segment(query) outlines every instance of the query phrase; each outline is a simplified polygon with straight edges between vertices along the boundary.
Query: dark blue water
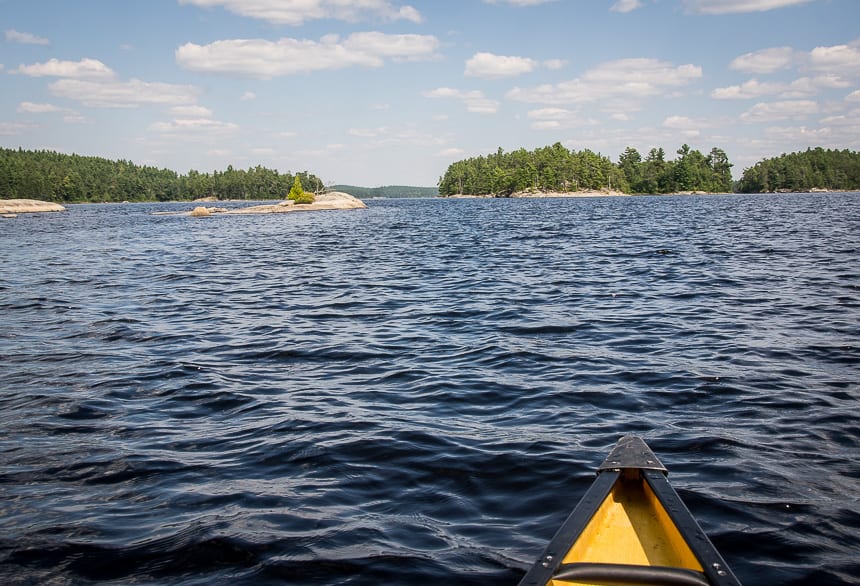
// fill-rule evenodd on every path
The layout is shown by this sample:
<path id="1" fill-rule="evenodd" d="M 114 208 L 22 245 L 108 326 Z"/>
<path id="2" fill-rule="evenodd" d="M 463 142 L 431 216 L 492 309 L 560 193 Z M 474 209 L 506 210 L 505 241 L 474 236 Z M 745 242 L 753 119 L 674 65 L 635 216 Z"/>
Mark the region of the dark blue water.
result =
<path id="1" fill-rule="evenodd" d="M 151 214 L 188 205 L 72 206 L 67 213 L 0 221 L 0 582 L 13 584 L 485 584 L 515 584 L 589 486 L 594 468 L 623 433 L 642 434 L 670 469 L 670 479 L 740 579 L 747 584 L 851 584 L 860 571 L 860 195 L 806 195 L 612 198 L 564 200 L 372 200 L 367 210 L 199 219 Z"/>

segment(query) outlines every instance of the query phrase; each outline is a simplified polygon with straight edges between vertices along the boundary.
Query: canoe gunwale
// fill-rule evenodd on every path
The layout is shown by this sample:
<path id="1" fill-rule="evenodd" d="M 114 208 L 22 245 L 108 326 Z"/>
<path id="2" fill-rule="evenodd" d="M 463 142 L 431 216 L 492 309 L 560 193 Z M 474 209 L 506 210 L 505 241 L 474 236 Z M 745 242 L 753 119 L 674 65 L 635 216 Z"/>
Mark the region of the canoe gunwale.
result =
<path id="1" fill-rule="evenodd" d="M 577 566 L 584 572 L 615 564 L 564 563 L 565 556 L 589 524 L 616 484 L 637 477 L 648 485 L 703 569 L 690 579 L 698 579 L 700 584 L 709 584 L 713 586 L 741 586 L 739 582 L 667 479 L 668 471 L 641 438 L 634 436 L 624 436 L 597 470 L 597 477 L 574 509 L 556 533 L 540 557 L 520 582 L 520 586 L 545 586 L 554 580 L 565 581 L 564 572 L 575 571 Z M 621 576 L 625 565 L 630 571 L 626 583 L 635 584 L 649 583 L 634 578 L 644 576 L 647 571 L 642 568 L 654 568 L 658 566 L 634 566 L 618 563 L 619 568 L 614 568 L 615 576 Z M 675 574 L 682 581 L 682 572 L 668 572 L 664 575 Z"/>

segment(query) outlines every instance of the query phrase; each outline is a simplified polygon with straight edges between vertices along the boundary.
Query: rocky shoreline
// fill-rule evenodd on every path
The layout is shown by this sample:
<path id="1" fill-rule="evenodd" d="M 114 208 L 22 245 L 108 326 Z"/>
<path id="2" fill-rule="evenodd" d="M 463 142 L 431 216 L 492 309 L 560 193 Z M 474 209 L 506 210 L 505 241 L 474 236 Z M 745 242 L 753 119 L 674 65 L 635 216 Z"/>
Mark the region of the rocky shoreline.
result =
<path id="1" fill-rule="evenodd" d="M 586 190 L 565 192 L 547 191 L 522 191 L 513 193 L 509 195 L 483 194 L 479 195 L 469 194 L 458 194 L 447 196 L 448 199 L 493 198 L 576 198 L 602 197 L 630 196 L 630 194 L 608 189 L 600 190 Z"/>

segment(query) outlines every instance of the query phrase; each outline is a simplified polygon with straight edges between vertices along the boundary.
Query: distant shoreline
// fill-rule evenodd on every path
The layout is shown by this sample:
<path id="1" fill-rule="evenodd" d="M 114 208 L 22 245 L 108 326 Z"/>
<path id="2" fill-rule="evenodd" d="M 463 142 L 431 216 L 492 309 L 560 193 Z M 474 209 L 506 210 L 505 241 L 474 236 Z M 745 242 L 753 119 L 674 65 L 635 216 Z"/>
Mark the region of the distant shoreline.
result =
<path id="1" fill-rule="evenodd" d="M 763 195 L 809 194 L 818 193 L 860 193 L 860 191 L 837 189 L 814 188 L 807 190 L 795 191 L 781 190 L 775 191 L 742 193 L 738 192 L 721 192 L 687 191 L 654 194 L 648 193 L 625 193 L 612 190 L 594 190 L 570 192 L 537 192 L 531 191 L 514 193 L 510 195 L 480 194 L 456 194 L 448 196 L 439 196 L 440 199 L 521 199 L 554 198 L 584 198 L 607 197 L 656 197 L 679 196 L 707 196 L 730 195 L 752 196 Z"/>

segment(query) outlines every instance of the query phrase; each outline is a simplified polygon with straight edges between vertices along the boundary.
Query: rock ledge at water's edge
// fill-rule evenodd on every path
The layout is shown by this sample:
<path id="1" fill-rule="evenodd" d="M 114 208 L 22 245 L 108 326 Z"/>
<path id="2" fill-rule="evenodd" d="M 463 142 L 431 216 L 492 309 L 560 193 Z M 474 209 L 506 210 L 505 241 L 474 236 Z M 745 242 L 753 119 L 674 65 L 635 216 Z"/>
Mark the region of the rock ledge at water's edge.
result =
<path id="1" fill-rule="evenodd" d="M 13 216 L 20 213 L 30 213 L 53 212 L 66 211 L 66 208 L 61 205 L 55 203 L 29 199 L 8 199 L 6 200 L 0 200 L 0 214 L 7 216 Z"/>

